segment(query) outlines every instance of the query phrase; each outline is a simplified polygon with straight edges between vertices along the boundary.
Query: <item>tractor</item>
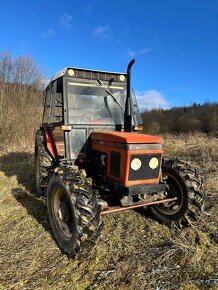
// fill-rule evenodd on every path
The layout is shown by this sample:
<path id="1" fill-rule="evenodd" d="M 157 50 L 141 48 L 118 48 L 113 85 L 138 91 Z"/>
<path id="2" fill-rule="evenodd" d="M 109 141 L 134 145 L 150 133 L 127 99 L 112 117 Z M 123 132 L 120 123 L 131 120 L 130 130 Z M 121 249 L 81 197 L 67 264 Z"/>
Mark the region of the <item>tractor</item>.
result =
<path id="1" fill-rule="evenodd" d="M 103 223 L 102 215 L 133 209 L 141 208 L 150 212 L 154 219 L 169 226 L 173 224 L 179 228 L 183 228 L 196 221 L 201 213 L 204 200 L 202 188 L 202 181 L 197 171 L 184 161 L 177 158 L 163 157 L 162 138 L 142 133 L 142 120 L 134 91 L 131 87 L 131 68 L 135 61 L 134 58 L 128 65 L 126 72 L 122 73 L 102 71 L 70 67 L 63 69 L 54 75 L 44 92 L 44 110 L 42 124 L 35 137 L 35 157 L 36 191 L 39 196 L 44 195 L 46 199 L 48 215 L 55 240 L 61 251 L 70 257 L 75 256 L 81 249 L 94 244 L 100 235 Z"/>

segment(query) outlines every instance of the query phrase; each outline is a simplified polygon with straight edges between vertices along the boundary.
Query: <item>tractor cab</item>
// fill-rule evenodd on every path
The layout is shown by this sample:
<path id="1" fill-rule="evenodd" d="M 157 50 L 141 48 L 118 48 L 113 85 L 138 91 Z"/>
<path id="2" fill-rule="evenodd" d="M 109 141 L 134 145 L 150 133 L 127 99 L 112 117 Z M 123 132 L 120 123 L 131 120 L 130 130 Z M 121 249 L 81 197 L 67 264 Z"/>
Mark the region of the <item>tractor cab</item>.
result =
<path id="1" fill-rule="evenodd" d="M 134 91 L 129 92 L 127 87 L 128 73 L 117 73 L 98 71 L 68 67 L 55 74 L 50 83 L 44 92 L 45 102 L 43 118 L 43 125 L 49 125 L 54 141 L 55 146 L 52 146 L 52 140 L 49 141 L 52 154 L 55 156 L 78 162 L 78 160 L 86 160 L 88 157 L 88 140 L 91 133 L 95 131 L 118 131 L 122 132 L 126 129 L 125 126 L 127 96 L 129 93 L 129 109 L 131 116 L 131 124 L 127 131 L 137 131 L 142 122 Z"/>

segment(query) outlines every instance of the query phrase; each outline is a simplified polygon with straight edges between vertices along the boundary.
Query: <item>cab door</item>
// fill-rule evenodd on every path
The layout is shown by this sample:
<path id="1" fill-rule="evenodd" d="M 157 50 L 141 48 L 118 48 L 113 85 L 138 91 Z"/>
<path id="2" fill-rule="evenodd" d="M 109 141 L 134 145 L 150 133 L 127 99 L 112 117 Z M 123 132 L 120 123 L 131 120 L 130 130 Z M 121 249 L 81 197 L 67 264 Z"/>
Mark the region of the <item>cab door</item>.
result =
<path id="1" fill-rule="evenodd" d="M 46 91 L 45 94 L 45 106 L 43 118 L 43 123 L 44 125 L 48 125 L 50 129 L 56 146 L 57 152 L 60 158 L 65 158 L 65 151 L 64 132 L 62 129 L 63 121 L 64 123 L 63 116 L 63 96 L 62 89 L 60 84 L 62 80 L 62 78 L 61 78 L 50 84 L 50 85 Z"/>

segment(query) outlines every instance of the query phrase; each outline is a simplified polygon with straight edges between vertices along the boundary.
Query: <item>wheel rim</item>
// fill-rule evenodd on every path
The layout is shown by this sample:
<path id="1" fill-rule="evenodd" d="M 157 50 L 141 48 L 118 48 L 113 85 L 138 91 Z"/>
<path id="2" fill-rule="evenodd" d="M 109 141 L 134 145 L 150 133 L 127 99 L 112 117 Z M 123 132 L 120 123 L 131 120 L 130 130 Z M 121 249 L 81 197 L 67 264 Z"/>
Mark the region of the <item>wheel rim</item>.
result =
<path id="1" fill-rule="evenodd" d="M 73 214 L 70 199 L 65 191 L 61 188 L 57 187 L 58 188 L 54 188 L 52 195 L 52 204 L 51 202 L 52 212 L 53 218 L 57 227 L 58 228 L 60 233 L 63 238 L 68 240 L 72 237 L 73 233 L 73 219 L 74 221 Z"/>
<path id="2" fill-rule="evenodd" d="M 173 175 L 169 173 L 164 173 L 163 171 L 163 180 L 168 184 L 169 188 L 166 193 L 166 198 L 176 198 L 174 197 L 178 198 L 174 201 L 169 202 L 160 204 L 160 205 L 155 206 L 156 210 L 165 215 L 172 215 L 177 214 L 180 210 L 184 201 L 184 193 L 180 183 L 178 180 L 178 178 Z"/>

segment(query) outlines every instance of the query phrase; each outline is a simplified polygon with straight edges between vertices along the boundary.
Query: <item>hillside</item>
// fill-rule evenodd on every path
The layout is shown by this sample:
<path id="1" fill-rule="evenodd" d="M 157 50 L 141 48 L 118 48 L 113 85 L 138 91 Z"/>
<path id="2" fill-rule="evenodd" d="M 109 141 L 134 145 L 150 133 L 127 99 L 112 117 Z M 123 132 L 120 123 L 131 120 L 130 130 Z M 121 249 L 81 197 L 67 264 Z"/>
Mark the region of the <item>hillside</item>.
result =
<path id="1" fill-rule="evenodd" d="M 176 107 L 169 109 L 161 109 L 145 110 L 142 112 L 142 116 L 143 124 L 145 132 L 156 133 L 166 133 L 193 132 L 198 131 L 211 134 L 216 135 L 218 134 L 218 102 L 209 103 L 197 104 L 196 103 L 191 106 L 181 107 Z"/>
<path id="2" fill-rule="evenodd" d="M 202 171 L 204 180 L 206 199 L 205 209 L 199 222 L 182 231 L 176 228 L 170 229 L 145 216 L 143 211 L 130 211 L 108 215 L 104 217 L 105 226 L 102 237 L 96 246 L 89 252 L 83 251 L 79 257 L 70 260 L 62 254 L 53 239 L 51 229 L 47 218 L 45 199 L 35 197 L 34 178 L 34 163 L 33 152 L 31 148 L 25 151 L 12 149 L 6 151 L 0 155 L 0 283 L 0 289 L 137 289 L 188 289 L 218 289 L 218 172 L 218 140 L 202 134 L 181 134 L 179 135 L 164 135 L 165 149 L 166 154 L 180 156 Z"/>

